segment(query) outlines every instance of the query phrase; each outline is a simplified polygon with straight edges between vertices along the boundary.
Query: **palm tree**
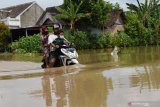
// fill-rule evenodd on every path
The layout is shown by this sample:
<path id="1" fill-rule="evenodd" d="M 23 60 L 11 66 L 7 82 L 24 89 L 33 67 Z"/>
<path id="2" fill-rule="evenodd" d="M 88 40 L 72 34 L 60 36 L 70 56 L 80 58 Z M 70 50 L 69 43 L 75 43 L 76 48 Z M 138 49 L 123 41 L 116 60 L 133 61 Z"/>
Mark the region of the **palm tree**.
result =
<path id="1" fill-rule="evenodd" d="M 148 21 L 150 18 L 151 17 L 157 17 L 159 20 L 160 16 L 160 6 L 159 4 L 160 0 L 145 0 L 145 3 L 140 3 L 139 0 L 137 0 L 137 2 L 138 6 L 137 6 L 134 4 L 132 4 L 126 3 L 128 7 L 127 8 L 132 11 L 136 13 L 137 13 L 138 16 L 141 21 L 145 27 L 148 27 L 149 25 Z"/>
<path id="2" fill-rule="evenodd" d="M 152 0 L 152 11 L 151 15 L 152 19 L 152 24 L 156 32 L 155 35 L 158 41 L 160 38 L 160 0 Z"/>
<path id="3" fill-rule="evenodd" d="M 155 29 L 153 30 L 157 33 L 154 34 L 157 39 L 155 40 L 159 40 L 160 36 L 159 37 L 160 29 L 160 0 L 145 0 L 145 2 L 144 3 L 140 3 L 139 0 L 137 0 L 137 2 L 138 6 L 137 6 L 134 4 L 132 4 L 126 3 L 128 7 L 128 9 L 132 11 L 133 12 L 135 12 L 138 16 L 138 17 L 142 23 L 145 28 L 150 28 Z"/>
<path id="4" fill-rule="evenodd" d="M 65 19 L 69 21 L 70 23 L 70 29 L 73 30 L 74 30 L 75 26 L 75 22 L 81 19 L 82 18 L 87 16 L 88 14 L 83 13 L 79 13 L 80 6 L 82 5 L 83 1 L 82 1 L 78 4 L 74 4 L 71 0 L 68 2 L 68 6 L 63 8 L 57 7 L 57 8 L 60 12 L 60 14 L 56 15 L 56 18 L 63 19 Z"/>
<path id="5" fill-rule="evenodd" d="M 140 3 L 139 0 L 137 0 L 138 6 L 137 6 L 133 4 L 126 3 L 128 7 L 127 8 L 134 12 L 136 12 L 136 13 L 138 16 L 140 20 L 146 28 L 147 26 L 148 28 L 148 22 L 147 24 L 150 14 L 151 4 L 151 0 L 149 4 L 148 0 L 145 0 L 145 3 Z"/>

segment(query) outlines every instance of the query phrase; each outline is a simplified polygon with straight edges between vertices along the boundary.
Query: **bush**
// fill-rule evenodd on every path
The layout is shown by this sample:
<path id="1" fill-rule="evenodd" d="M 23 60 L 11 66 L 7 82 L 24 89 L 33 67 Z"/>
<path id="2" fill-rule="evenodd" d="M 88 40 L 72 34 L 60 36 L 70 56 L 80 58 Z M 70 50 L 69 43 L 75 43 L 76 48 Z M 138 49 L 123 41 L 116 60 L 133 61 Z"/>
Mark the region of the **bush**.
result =
<path id="1" fill-rule="evenodd" d="M 115 35 L 110 37 L 110 42 L 112 46 L 124 47 L 131 46 L 132 46 L 132 40 L 127 34 L 123 32 L 120 32 L 116 34 Z"/>
<path id="2" fill-rule="evenodd" d="M 77 49 L 88 49 L 90 44 L 89 39 L 89 38 L 86 32 L 80 31 L 76 31 L 75 30 L 74 35 L 73 34 L 72 36 L 70 32 L 65 32 L 65 34 L 64 34 L 66 39 L 71 42 L 74 43 Z"/>
<path id="3" fill-rule="evenodd" d="M 40 52 L 41 48 L 40 36 L 38 33 L 37 35 L 29 36 L 20 38 L 17 42 L 13 42 L 11 45 L 11 49 L 16 52 L 21 53 L 35 53 Z"/>
<path id="4" fill-rule="evenodd" d="M 103 34 L 95 35 L 91 35 L 89 36 L 86 32 L 80 31 L 78 31 L 74 32 L 74 35 L 71 35 L 71 33 L 66 31 L 64 35 L 66 39 L 70 42 L 75 44 L 76 49 L 90 49 L 101 48 L 114 47 L 112 46 L 124 47 L 128 46 L 137 45 L 141 42 L 140 41 L 139 39 L 134 39 L 132 40 L 126 33 L 122 32 L 120 32 L 115 35 L 111 35 L 110 31 Z M 40 36 L 38 33 L 37 35 L 29 36 L 20 38 L 18 41 L 12 43 L 10 47 L 12 50 L 13 51 L 17 53 L 36 53 L 41 51 L 41 47 Z"/>
<path id="5" fill-rule="evenodd" d="M 80 31 L 76 31 L 74 35 L 75 39 L 74 37 L 74 43 L 77 49 L 88 49 L 90 44 L 89 39 L 89 37 L 86 32 Z"/>
<path id="6" fill-rule="evenodd" d="M 132 46 L 140 46 L 141 42 L 142 41 L 138 38 L 134 38 L 133 40 L 132 38 L 132 44 L 131 42 Z"/>
<path id="7" fill-rule="evenodd" d="M 97 48 L 105 48 L 109 46 L 110 44 L 110 35 L 112 35 L 108 32 L 107 32 L 104 34 L 97 35 L 97 41 L 96 39 Z"/>
<path id="8" fill-rule="evenodd" d="M 73 34 L 75 35 L 73 37 L 70 32 L 66 32 L 65 34 L 65 38 L 71 42 L 73 42 L 76 46 L 77 49 L 96 49 L 111 47 L 115 46 L 122 47 L 132 46 L 134 43 L 134 42 L 138 42 L 137 41 L 133 41 L 125 32 L 120 32 L 114 35 L 110 35 L 112 34 L 109 32 L 107 32 L 103 34 L 91 35 L 90 36 L 85 32 L 81 31 L 77 31 Z M 138 43 L 135 43 L 135 45 L 136 44 Z"/>
<path id="9" fill-rule="evenodd" d="M 5 48 L 6 50 L 8 43 L 7 45 L 7 40 L 10 34 L 10 30 L 9 30 L 8 26 L 7 26 L 3 23 L 0 22 L 0 48 Z"/>
<path id="10" fill-rule="evenodd" d="M 69 42 L 74 43 L 74 41 L 75 37 L 71 35 L 72 34 L 68 31 L 65 31 L 64 34 L 65 37 Z"/>
<path id="11" fill-rule="evenodd" d="M 143 36 L 143 40 L 142 38 L 144 45 L 152 45 L 156 43 L 155 41 L 156 37 L 155 37 L 152 29 L 150 28 L 144 28 L 143 32 L 142 30 Z"/>

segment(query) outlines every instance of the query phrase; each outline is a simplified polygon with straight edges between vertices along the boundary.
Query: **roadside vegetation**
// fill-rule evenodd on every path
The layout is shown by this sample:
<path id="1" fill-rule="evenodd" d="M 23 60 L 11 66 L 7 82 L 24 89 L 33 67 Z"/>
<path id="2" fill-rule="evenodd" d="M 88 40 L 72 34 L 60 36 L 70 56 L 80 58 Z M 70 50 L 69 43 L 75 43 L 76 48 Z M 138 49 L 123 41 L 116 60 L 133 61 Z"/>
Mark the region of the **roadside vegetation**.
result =
<path id="1" fill-rule="evenodd" d="M 144 3 L 140 3 L 139 0 L 136 1 L 138 5 L 132 4 L 127 3 L 127 4 L 129 11 L 125 12 L 125 20 L 124 31 L 121 31 L 113 35 L 111 32 L 103 32 L 99 34 L 93 35 L 89 32 L 86 30 L 88 26 L 89 27 L 101 28 L 103 31 L 105 24 L 109 21 L 108 17 L 110 13 L 111 10 L 117 9 L 121 9 L 121 8 L 118 3 L 114 4 L 100 0 L 64 0 L 64 4 L 61 6 L 57 8 L 61 13 L 55 17 L 62 20 L 64 20 L 69 23 L 67 29 L 67 27 L 64 29 L 65 33 L 65 37 L 70 41 L 74 43 L 77 49 L 95 49 L 112 47 L 117 46 L 121 47 L 136 46 L 159 45 L 160 43 L 160 4 L 159 0 L 145 0 Z M 35 52 L 40 52 L 41 48 L 41 46 L 39 38 L 39 34 L 31 36 L 21 38 L 17 41 L 11 44 L 10 47 L 12 51 L 20 53 Z M 5 42 L 2 42 L 1 42 L 0 46 L 6 46 Z M 6 37 L 6 33 L 2 34 L 0 33 L 2 36 L 3 34 L 5 38 Z"/>
<path id="2" fill-rule="evenodd" d="M 26 37 L 24 36 L 17 41 L 12 43 L 10 47 L 12 51 L 12 52 L 17 53 L 21 53 L 19 54 L 26 53 L 37 53 L 41 52 L 41 48 L 40 35 L 38 34 L 36 35 L 28 36 Z"/>
<path id="3" fill-rule="evenodd" d="M 6 51 L 7 50 L 8 42 L 7 40 L 10 35 L 10 31 L 8 27 L 9 26 L 7 26 L 3 23 L 0 22 L 0 50 L 2 50 Z"/>

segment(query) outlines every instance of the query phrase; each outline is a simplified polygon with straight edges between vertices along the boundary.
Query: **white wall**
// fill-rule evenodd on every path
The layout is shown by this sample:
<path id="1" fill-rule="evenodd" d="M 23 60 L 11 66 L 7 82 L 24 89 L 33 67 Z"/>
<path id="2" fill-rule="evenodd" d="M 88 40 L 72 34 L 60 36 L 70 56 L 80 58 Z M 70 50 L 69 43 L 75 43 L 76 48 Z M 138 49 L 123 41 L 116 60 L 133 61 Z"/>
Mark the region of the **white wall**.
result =
<path id="1" fill-rule="evenodd" d="M 16 27 L 16 28 L 20 27 L 20 18 L 19 17 L 15 18 L 6 17 L 8 18 L 0 20 L 3 21 L 7 26 L 8 24 L 9 28 Z"/>
<path id="2" fill-rule="evenodd" d="M 9 18 L 9 26 L 16 26 L 20 27 L 20 20 L 15 18 Z"/>

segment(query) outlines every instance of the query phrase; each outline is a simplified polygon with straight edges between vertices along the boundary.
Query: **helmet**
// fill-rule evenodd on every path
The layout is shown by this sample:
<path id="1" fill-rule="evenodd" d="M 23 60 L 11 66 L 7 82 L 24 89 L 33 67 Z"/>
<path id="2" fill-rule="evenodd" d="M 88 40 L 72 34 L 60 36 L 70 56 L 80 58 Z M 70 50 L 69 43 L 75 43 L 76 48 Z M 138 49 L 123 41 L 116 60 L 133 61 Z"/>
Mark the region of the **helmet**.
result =
<path id="1" fill-rule="evenodd" d="M 53 26 L 54 30 L 56 28 L 60 28 L 59 24 L 54 24 Z"/>

